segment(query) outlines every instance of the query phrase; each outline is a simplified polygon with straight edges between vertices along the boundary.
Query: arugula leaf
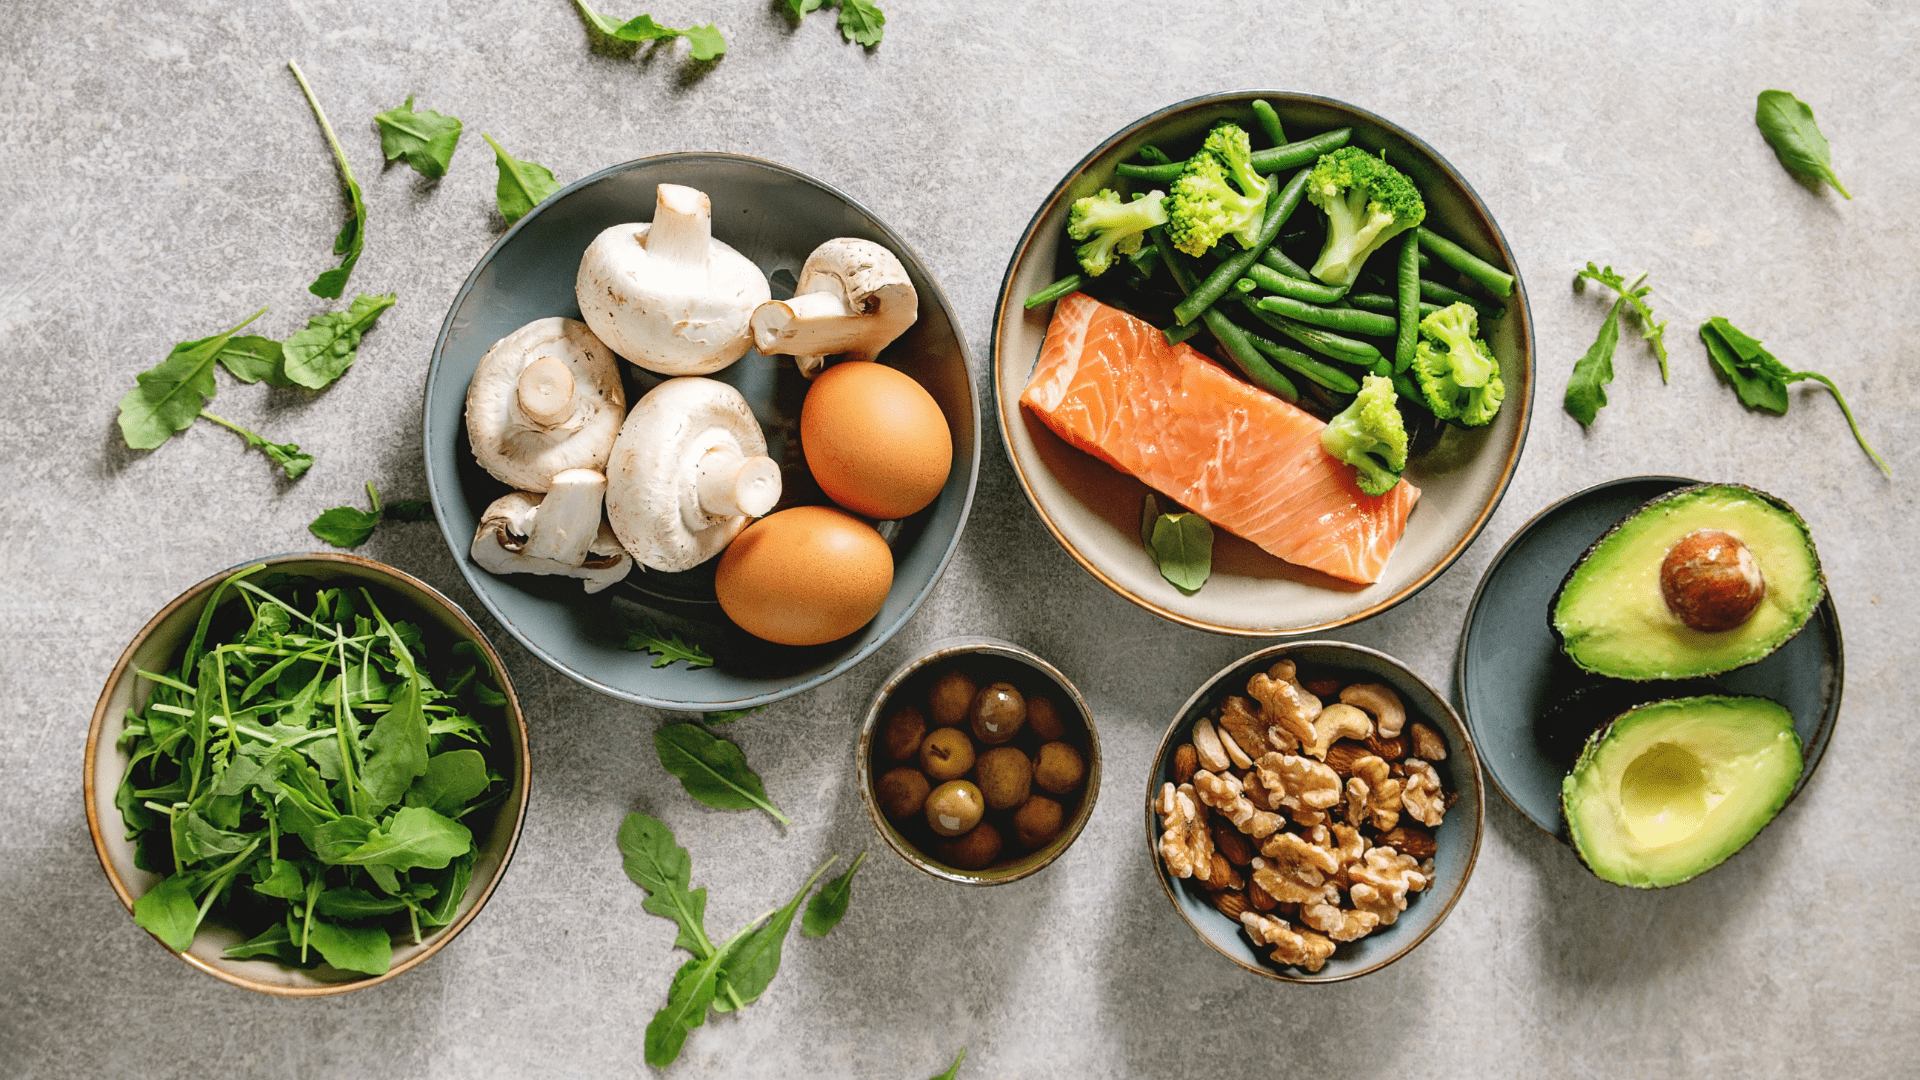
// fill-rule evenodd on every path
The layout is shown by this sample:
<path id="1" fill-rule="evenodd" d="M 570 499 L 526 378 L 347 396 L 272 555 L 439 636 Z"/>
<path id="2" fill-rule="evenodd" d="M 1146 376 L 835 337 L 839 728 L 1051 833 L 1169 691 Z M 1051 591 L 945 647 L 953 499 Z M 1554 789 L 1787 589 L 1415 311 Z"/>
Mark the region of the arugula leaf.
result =
<path id="1" fill-rule="evenodd" d="M 472 833 L 465 826 L 425 807 L 401 807 L 388 821 L 375 826 L 364 841 L 352 849 L 325 860 L 336 864 L 369 867 L 385 867 L 397 870 L 419 868 L 442 869 L 454 858 L 472 850 Z"/>
<path id="2" fill-rule="evenodd" d="M 674 921 L 679 929 L 674 945 L 702 957 L 714 951 L 704 928 L 706 889 L 691 889 L 691 859 L 686 850 L 678 845 L 670 829 L 660 820 L 638 812 L 628 814 L 619 828 L 617 842 L 627 876 L 648 894 L 641 907 L 652 914 Z"/>
<path id="3" fill-rule="evenodd" d="M 721 949 L 687 960 L 676 973 L 670 985 L 667 1004 L 656 1013 L 646 1028 L 643 1043 L 646 1063 L 656 1068 L 664 1068 L 676 1060 L 692 1030 L 704 1024 L 718 988 L 719 975 L 732 947 L 741 939 L 737 937 Z"/>
<path id="4" fill-rule="evenodd" d="M 786 6 L 792 17 L 796 20 L 803 19 L 805 15 L 824 6 L 827 0 L 784 0 Z"/>
<path id="5" fill-rule="evenodd" d="M 476 749 L 464 748 L 431 755 L 424 771 L 412 784 L 404 796 L 405 805 L 425 806 L 449 817 L 453 816 L 480 796 L 492 782 L 484 755 Z"/>
<path id="6" fill-rule="evenodd" d="M 271 386 L 284 388 L 295 386 L 285 375 L 282 346 L 279 341 L 256 335 L 244 335 L 232 338 L 216 357 L 219 363 L 235 379 L 248 384 L 264 382 Z"/>
<path id="7" fill-rule="evenodd" d="M 278 466 L 288 480 L 297 480 L 309 470 L 315 462 L 312 456 L 304 452 L 294 443 L 275 443 L 244 427 L 219 415 L 203 409 L 200 416 L 240 436 L 250 448 L 259 450 Z"/>
<path id="8" fill-rule="evenodd" d="M 288 927 L 283 920 L 274 924 L 251 939 L 229 947 L 222 954 L 225 958 L 234 959 L 269 958 L 289 964 L 297 964 L 299 956 L 298 949 L 293 945 Z"/>
<path id="9" fill-rule="evenodd" d="M 1145 516 L 1149 510 L 1157 510 L 1157 503 L 1143 507 L 1143 535 L 1148 553 L 1155 561 L 1163 577 L 1182 591 L 1191 594 L 1202 587 L 1210 575 L 1213 538 L 1212 526 L 1204 517 L 1193 513 L 1161 513 L 1148 522 Z"/>
<path id="10" fill-rule="evenodd" d="M 402 500 L 383 507 L 376 486 L 370 480 L 365 485 L 371 509 L 366 510 L 345 506 L 326 509 L 309 524 L 309 531 L 316 537 L 333 546 L 348 549 L 356 548 L 365 542 L 380 525 L 387 521 L 408 522 L 425 520 L 431 516 L 430 506 L 424 500 Z"/>
<path id="11" fill-rule="evenodd" d="M 1637 318 L 1643 338 L 1656 356 L 1661 374 L 1663 384 L 1670 381 L 1669 358 L 1664 339 L 1667 322 L 1657 320 L 1646 300 L 1653 288 L 1645 283 L 1647 276 L 1644 272 L 1629 283 L 1610 266 L 1597 267 L 1591 261 L 1577 273 L 1573 284 L 1577 292 L 1584 281 L 1594 281 L 1610 289 L 1626 302 Z"/>
<path id="12" fill-rule="evenodd" d="M 957 1080 L 959 1070 L 967 1055 L 967 1050 L 963 1047 L 946 1071 L 931 1078 L 931 1080 Z"/>
<path id="13" fill-rule="evenodd" d="M 864 850 L 854 860 L 847 870 L 822 886 L 809 903 L 802 918 L 802 935 L 809 938 L 820 938 L 829 934 L 843 919 L 850 904 L 852 880 L 868 856 Z"/>
<path id="14" fill-rule="evenodd" d="M 783 957 L 784 942 L 801 905 L 819 879 L 838 858 L 832 855 L 806 880 L 789 901 L 745 935 L 732 949 L 722 968 L 720 984 L 726 998 L 713 1002 L 715 1010 L 723 1013 L 733 1011 L 752 1003 L 763 994 L 777 972 Z"/>
<path id="15" fill-rule="evenodd" d="M 737 745 L 708 731 L 698 724 L 679 722 L 666 724 L 656 730 L 654 741 L 659 760 L 666 770 L 680 780 L 688 794 L 709 807 L 724 810 L 761 809 L 785 826 L 792 823 L 767 797 L 761 778 L 751 768 Z"/>
<path id="16" fill-rule="evenodd" d="M 886 18 L 880 9 L 869 0 L 839 0 L 838 25 L 845 39 L 870 49 L 878 45 L 882 40 Z"/>
<path id="17" fill-rule="evenodd" d="M 716 711 L 703 714 L 702 721 L 709 724 L 724 723 L 731 723 L 759 710 L 765 706 L 754 706 L 746 708 Z"/>
<path id="18" fill-rule="evenodd" d="M 310 318 L 306 326 L 286 339 L 283 347 L 285 376 L 292 383 L 311 390 L 324 389 L 340 378 L 355 363 L 360 339 L 396 301 L 395 293 L 376 294 L 358 294 L 345 311 L 324 313 Z"/>
<path id="19" fill-rule="evenodd" d="M 387 711 L 380 715 L 365 738 L 367 754 L 359 778 L 370 799 L 372 809 L 380 810 L 399 802 L 417 778 L 426 772 L 429 762 L 427 721 L 422 706 L 419 677 L 415 675 L 404 680 L 391 698 Z"/>
<path id="20" fill-rule="evenodd" d="M 691 58 L 696 61 L 712 61 L 725 54 L 726 44 L 720 31 L 712 24 L 695 25 L 683 29 L 663 26 L 646 13 L 622 22 L 595 11 L 582 0 L 575 0 L 575 5 L 591 31 L 597 35 L 596 45 L 611 42 L 629 45 L 685 37 L 689 44 Z"/>
<path id="21" fill-rule="evenodd" d="M 654 626 L 643 626 L 629 630 L 623 647 L 630 651 L 647 651 L 656 655 L 651 667 L 664 667 L 677 661 L 686 663 L 690 669 L 711 667 L 715 661 L 711 654 L 697 643 L 687 641 L 678 633 L 665 634 Z"/>
<path id="22" fill-rule="evenodd" d="M 1733 387 L 1745 407 L 1782 415 L 1788 411 L 1790 400 L 1786 388 L 1790 383 L 1812 380 L 1824 387 L 1839 406 L 1858 445 L 1885 475 L 1892 476 L 1891 467 L 1867 442 L 1844 396 L 1830 378 L 1815 371 L 1792 371 L 1762 346 L 1761 342 L 1732 326 L 1725 318 L 1716 316 L 1701 325 L 1699 332 L 1714 365 Z"/>
<path id="23" fill-rule="evenodd" d="M 1598 411 L 1609 402 L 1605 388 L 1614 378 L 1612 360 L 1618 343 L 1621 308 L 1627 302 L 1623 294 L 1612 304 L 1596 338 L 1585 355 L 1576 362 L 1563 399 L 1563 408 L 1585 427 L 1594 423 Z"/>
<path id="24" fill-rule="evenodd" d="M 254 891 L 262 895 L 285 899 L 290 899 L 304 895 L 305 883 L 297 865 L 289 860 L 272 860 L 269 875 L 253 884 Z"/>
<path id="25" fill-rule="evenodd" d="M 423 176 L 434 179 L 444 177 L 463 129 L 460 119 L 431 110 L 415 111 L 413 95 L 409 95 L 402 105 L 375 115 L 374 119 L 380 133 L 383 154 L 388 162 L 404 159 L 407 165 Z"/>
<path id="26" fill-rule="evenodd" d="M 495 152 L 497 164 L 496 207 L 508 225 L 512 225 L 560 187 L 551 171 L 536 163 L 516 158 L 506 152 L 490 135 L 483 132 L 483 138 Z"/>
<path id="27" fill-rule="evenodd" d="M 165 878 L 135 900 L 132 911 L 135 922 L 176 952 L 184 952 L 190 947 L 202 917 L 192 889 L 184 876 L 177 874 Z"/>
<path id="28" fill-rule="evenodd" d="M 387 930 L 377 927 L 348 927 L 313 918 L 307 931 L 306 940 L 328 964 L 341 970 L 376 975 L 385 973 L 391 965 L 391 939 Z"/>
<path id="29" fill-rule="evenodd" d="M 314 908 L 316 914 L 345 919 L 365 919 L 398 912 L 406 909 L 406 901 L 398 897 L 378 896 L 361 888 L 348 887 L 328 889 L 318 895 Z"/>
<path id="30" fill-rule="evenodd" d="M 1757 96 L 1755 121 L 1763 136 L 1787 171 L 1804 184 L 1817 189 L 1824 183 L 1829 184 L 1844 197 L 1850 200 L 1851 196 L 1832 169 L 1829 144 L 1815 121 L 1812 109 L 1788 91 L 1764 90 Z"/>
<path id="31" fill-rule="evenodd" d="M 235 326 L 216 335 L 175 344 L 162 362 L 136 376 L 136 386 L 120 399 L 118 423 L 127 447 L 150 451 L 193 424 L 216 391 L 213 368 L 221 351 L 227 348 L 235 334 L 268 311 L 264 306 Z"/>
<path id="32" fill-rule="evenodd" d="M 329 298 L 340 297 L 362 252 L 367 214 L 362 192 L 333 129 L 304 74 L 296 62 L 290 59 L 288 65 L 318 122 L 335 159 L 350 206 L 351 216 L 337 235 L 333 247 L 333 254 L 343 257 L 340 265 L 321 274 L 310 284 L 309 291 L 318 296 Z"/>

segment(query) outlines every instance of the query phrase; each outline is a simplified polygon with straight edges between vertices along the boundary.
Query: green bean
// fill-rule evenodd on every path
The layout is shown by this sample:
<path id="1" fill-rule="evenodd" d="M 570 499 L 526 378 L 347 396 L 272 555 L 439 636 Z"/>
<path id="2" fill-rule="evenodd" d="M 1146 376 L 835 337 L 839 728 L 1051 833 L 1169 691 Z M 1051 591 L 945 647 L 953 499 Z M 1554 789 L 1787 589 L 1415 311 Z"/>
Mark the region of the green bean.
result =
<path id="1" fill-rule="evenodd" d="M 1081 288 L 1085 280 L 1080 273 L 1072 273 L 1035 292 L 1024 301 L 1024 308 L 1029 310 L 1058 299 Z"/>
<path id="2" fill-rule="evenodd" d="M 1514 279 L 1511 274 L 1476 256 L 1456 243 L 1435 233 L 1424 226 L 1418 226 L 1415 231 L 1419 238 L 1419 244 L 1436 258 L 1496 295 L 1503 298 L 1511 295 Z"/>
<path id="3" fill-rule="evenodd" d="M 1350 394 L 1358 392 L 1359 383 L 1345 371 L 1257 334 L 1248 332 L 1248 339 L 1263 354 L 1275 362 L 1287 367 L 1313 382 L 1334 392 Z"/>
<path id="4" fill-rule="evenodd" d="M 1444 306 L 1459 302 L 1464 302 L 1475 308 L 1482 319 L 1492 319 L 1500 317 L 1504 312 L 1504 307 L 1494 302 L 1483 300 L 1438 282 L 1423 279 L 1418 283 L 1422 298 Z"/>
<path id="5" fill-rule="evenodd" d="M 1368 367 L 1382 355 L 1376 347 L 1364 341 L 1346 337 L 1321 328 L 1301 324 L 1263 309 L 1254 304 L 1248 304 L 1246 308 L 1264 323 L 1314 352 L 1339 362 Z"/>
<path id="6" fill-rule="evenodd" d="M 1252 383 L 1289 402 L 1298 401 L 1299 389 L 1288 378 L 1272 367 L 1247 338 L 1247 334 L 1219 311 L 1209 307 L 1202 314 L 1201 319 L 1231 360 Z M 1180 289 L 1190 292 L 1197 284 L 1192 268 L 1168 248 L 1162 229 L 1155 228 L 1151 242 L 1161 250 L 1161 258 Z"/>
<path id="7" fill-rule="evenodd" d="M 1163 336 L 1168 345 L 1177 345 L 1189 339 L 1198 333 L 1202 328 L 1202 323 L 1197 321 L 1189 324 L 1174 324 L 1162 329 Z"/>
<path id="8" fill-rule="evenodd" d="M 1308 279 L 1302 279 L 1282 272 L 1261 262 L 1248 267 L 1244 281 L 1272 293 L 1311 303 L 1324 305 L 1339 302 L 1345 295 L 1345 290 L 1340 287 L 1327 285 Z"/>
<path id="9" fill-rule="evenodd" d="M 1281 120 L 1271 104 L 1263 99 L 1256 99 L 1250 104 L 1257 124 L 1269 142 L 1276 146 L 1284 145 L 1287 141 Z"/>
<path id="10" fill-rule="evenodd" d="M 1258 300 L 1257 304 L 1261 309 L 1307 324 L 1341 332 L 1377 336 L 1393 336 L 1397 330 L 1395 318 L 1348 307 L 1329 307 L 1308 303 L 1283 295 L 1272 295 Z"/>
<path id="11" fill-rule="evenodd" d="M 1253 152 L 1252 159 L 1255 169 L 1262 173 L 1274 173 L 1312 162 L 1322 155 L 1347 144 L 1352 136 L 1352 128 L 1338 128 L 1313 137 Z M 1169 182 L 1178 178 L 1185 166 L 1184 161 L 1145 165 L 1125 161 L 1115 167 L 1115 174 L 1122 177 L 1158 182 Z"/>
<path id="12" fill-rule="evenodd" d="M 1136 156 L 1151 164 L 1162 165 L 1171 163 L 1172 159 L 1155 144 L 1145 144 L 1136 152 Z"/>
<path id="13" fill-rule="evenodd" d="M 1397 331 L 1395 343 L 1394 371 L 1406 371 L 1411 365 L 1414 358 L 1420 312 L 1420 232 L 1416 230 L 1407 234 L 1402 244 L 1398 262 Z"/>
<path id="14" fill-rule="evenodd" d="M 1260 229 L 1253 246 L 1238 251 L 1222 260 L 1208 275 L 1174 310 L 1175 317 L 1181 324 L 1191 322 L 1203 311 L 1214 305 L 1271 244 L 1281 228 L 1301 202 L 1307 179 L 1307 170 L 1300 170 L 1276 193 L 1271 195 Z"/>
<path id="15" fill-rule="evenodd" d="M 1399 399 L 1417 406 L 1430 413 L 1431 407 L 1412 377 L 1404 372 L 1395 372 L 1390 376 Z"/>
<path id="16" fill-rule="evenodd" d="M 1398 315 L 1398 302 L 1396 298 L 1382 293 L 1363 292 L 1347 294 L 1346 299 L 1347 304 L 1352 307 L 1381 314 Z M 1439 310 L 1443 306 L 1423 300 L 1419 305 L 1419 312 L 1422 317 Z"/>
<path id="17" fill-rule="evenodd" d="M 1262 256 L 1261 263 L 1286 275 L 1302 281 L 1316 282 L 1310 271 L 1287 256 L 1276 247 L 1270 247 Z M 1344 295 L 1345 286 L 1326 286 L 1339 291 L 1332 299 L 1338 299 L 1340 295 Z"/>

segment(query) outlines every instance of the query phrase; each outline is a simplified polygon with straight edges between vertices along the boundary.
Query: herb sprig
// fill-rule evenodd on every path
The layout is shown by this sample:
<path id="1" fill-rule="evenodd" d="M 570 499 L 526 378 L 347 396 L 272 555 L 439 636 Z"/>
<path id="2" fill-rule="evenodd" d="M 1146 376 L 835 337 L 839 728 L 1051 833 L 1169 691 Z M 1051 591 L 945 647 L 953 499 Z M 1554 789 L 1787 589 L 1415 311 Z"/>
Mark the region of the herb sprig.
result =
<path id="1" fill-rule="evenodd" d="M 402 500 L 384 505 L 372 480 L 365 484 L 370 509 L 342 506 L 326 509 L 309 524 L 309 530 L 314 536 L 335 547 L 353 549 L 365 543 L 377 528 L 387 521 L 404 522 L 424 521 L 431 517 L 431 506 L 424 500 Z"/>
<path id="2" fill-rule="evenodd" d="M 1716 316 L 1701 324 L 1699 334 L 1715 367 L 1726 380 L 1746 408 L 1784 416 L 1792 403 L 1786 388 L 1794 382 L 1813 381 L 1824 387 L 1839 406 L 1858 445 L 1885 475 L 1892 476 L 1891 466 L 1867 442 L 1843 394 L 1829 377 L 1816 372 L 1791 370 L 1763 347 L 1761 342 L 1739 330 L 1724 318 Z"/>
<path id="3" fill-rule="evenodd" d="M 622 21 L 597 12 L 581 0 L 575 0 L 575 5 L 594 38 L 595 47 L 604 52 L 620 53 L 629 52 L 644 43 L 684 38 L 689 42 L 691 60 L 698 62 L 715 61 L 726 53 L 726 41 L 714 24 L 700 24 L 677 29 L 659 24 L 647 13 Z"/>
<path id="4" fill-rule="evenodd" d="M 333 247 L 333 253 L 342 258 L 339 265 L 320 274 L 309 286 L 309 291 L 318 296 L 335 299 L 341 296 L 363 250 L 367 217 L 367 212 L 361 189 L 335 133 L 308 80 L 296 61 L 289 59 L 288 65 L 309 105 L 334 156 L 349 205 L 350 216 L 337 235 Z"/>

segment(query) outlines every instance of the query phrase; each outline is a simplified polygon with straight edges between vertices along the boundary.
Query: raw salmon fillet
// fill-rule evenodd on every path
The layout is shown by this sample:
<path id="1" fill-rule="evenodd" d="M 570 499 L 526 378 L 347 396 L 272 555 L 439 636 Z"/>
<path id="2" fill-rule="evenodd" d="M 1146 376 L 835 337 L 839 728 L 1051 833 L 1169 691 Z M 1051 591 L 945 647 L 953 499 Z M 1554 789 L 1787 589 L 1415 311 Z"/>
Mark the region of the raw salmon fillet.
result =
<path id="1" fill-rule="evenodd" d="M 1318 438 L 1325 425 L 1312 415 L 1237 378 L 1184 343 L 1170 347 L 1157 327 L 1078 292 L 1059 301 L 1033 374 L 1020 403 L 1068 443 L 1126 473 L 1284 561 L 1354 583 L 1375 583 L 1399 540 L 1420 491 L 1404 480 L 1383 496 L 1368 496 L 1357 489 L 1352 470 L 1323 451 Z"/>

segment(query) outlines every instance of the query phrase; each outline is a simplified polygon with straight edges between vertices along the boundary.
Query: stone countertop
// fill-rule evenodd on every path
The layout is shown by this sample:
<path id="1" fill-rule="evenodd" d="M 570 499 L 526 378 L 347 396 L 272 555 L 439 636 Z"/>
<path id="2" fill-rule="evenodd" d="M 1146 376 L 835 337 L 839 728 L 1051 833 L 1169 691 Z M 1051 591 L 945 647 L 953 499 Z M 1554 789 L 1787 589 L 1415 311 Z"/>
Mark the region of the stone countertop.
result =
<path id="1" fill-rule="evenodd" d="M 646 808 L 677 829 L 721 928 L 775 905 L 826 853 L 873 850 L 845 924 L 827 941 L 794 940 L 764 1000 L 695 1032 L 674 1075 L 926 1077 L 968 1047 L 965 1077 L 1287 1075 L 1898 1074 L 1920 1054 L 1912 1003 L 1920 957 L 1906 735 L 1911 703 L 1890 697 L 1917 644 L 1898 598 L 1912 587 L 1920 386 L 1911 343 L 1912 255 L 1920 243 L 1920 118 L 1909 90 L 1920 8 L 1870 0 L 1813 4 L 1461 5 L 1184 5 L 891 3 L 886 42 L 870 55 L 840 40 L 827 14 L 794 29 L 767 0 L 676 0 L 646 7 L 664 22 L 718 19 L 732 48 L 709 72 L 689 72 L 676 49 L 625 62 L 591 54 L 568 2 L 83 2 L 17 5 L 0 28 L 0 329 L 11 359 L 0 451 L 5 464 L 0 749 L 0 1059 L 12 1075 L 608 1075 L 641 1072 L 641 1034 L 678 962 L 669 925 L 642 912 L 611 842 L 622 813 Z M 985 365 L 994 290 L 1031 208 L 1087 147 L 1136 116 L 1186 96 L 1239 85 L 1295 88 L 1356 102 L 1419 132 L 1467 175 L 1500 220 L 1532 285 L 1540 386 L 1530 442 L 1505 503 L 1461 561 L 1414 601 L 1337 636 L 1385 649 L 1446 685 L 1466 604 L 1486 562 L 1524 520 L 1563 494 L 1617 475 L 1674 472 L 1754 483 L 1789 499 L 1812 523 L 1851 646 L 1844 716 L 1819 777 L 1748 852 L 1694 884 L 1642 896 L 1591 879 L 1565 849 L 1492 797 L 1478 870 L 1452 918 L 1405 961 L 1356 983 L 1286 988 L 1238 972 L 1195 942 L 1153 885 L 1134 800 L 1164 723 L 1199 680 L 1257 644 L 1174 628 L 1102 589 L 1048 539 L 992 441 L 960 554 L 922 611 L 886 649 L 837 681 L 732 728 L 795 826 L 699 808 L 658 767 L 648 737 L 659 715 L 594 695 L 543 667 L 485 618 L 431 525 L 383 531 L 363 551 L 419 574 L 473 610 L 501 647 L 531 715 L 537 782 L 517 859 L 490 905 L 452 948 L 384 988 L 332 1000 L 272 1001 L 213 982 L 170 958 L 130 922 L 95 865 L 79 801 L 80 753 L 99 682 L 142 620 L 189 583 L 251 554 L 313 547 L 304 526 L 320 507 L 357 501 L 368 477 L 395 497 L 422 492 L 418 400 L 430 343 L 453 291 L 498 232 L 484 131 L 566 179 L 645 153 L 709 147 L 765 156 L 820 176 L 867 204 L 920 251 L 955 303 L 978 365 Z M 1037 649 L 1077 680 L 1098 711 L 1109 782 L 1085 836 L 1050 872 L 1004 889 L 957 889 L 914 872 L 873 837 L 848 767 L 855 721 L 884 673 L 935 639 L 962 632 L 997 634 Z M 219 406 L 318 455 L 312 474 L 287 488 L 228 434 L 202 425 L 150 455 L 125 451 L 113 425 L 114 401 L 167 348 L 269 302 L 274 335 L 324 306 L 304 292 L 341 220 L 337 177 L 283 61 L 298 56 L 339 128 L 375 216 L 353 286 L 400 294 L 339 387 L 309 399 L 229 388 Z M 1672 330 L 1672 386 L 1628 333 L 1608 408 L 1588 433 L 1557 408 L 1569 369 L 1598 329 L 1604 302 L 1564 286 L 1588 258 L 1651 271 Z M 1715 379 L 1692 328 L 1725 313 L 1790 362 L 1834 375 L 1900 478 L 1889 483 L 1863 458 L 1828 399 L 1804 390 L 1786 419 L 1747 413 Z M 1752 126 L 1754 92 L 1777 84 L 1813 103 L 1855 200 L 1804 191 L 1780 169 Z M 467 121 L 467 135 L 444 183 L 380 168 L 372 115 L 409 95 Z"/>

